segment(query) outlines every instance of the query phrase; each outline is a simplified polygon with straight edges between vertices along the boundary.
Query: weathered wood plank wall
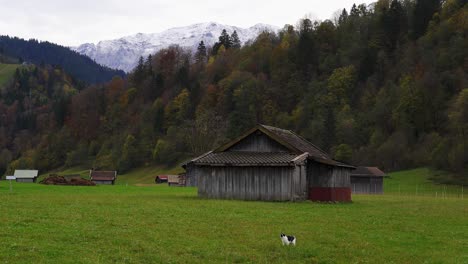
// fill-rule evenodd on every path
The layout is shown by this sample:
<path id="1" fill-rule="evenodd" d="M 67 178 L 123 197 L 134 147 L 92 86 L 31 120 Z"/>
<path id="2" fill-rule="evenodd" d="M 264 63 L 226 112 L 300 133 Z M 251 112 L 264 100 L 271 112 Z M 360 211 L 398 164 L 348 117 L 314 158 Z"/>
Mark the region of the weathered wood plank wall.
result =
<path id="1" fill-rule="evenodd" d="M 306 195 L 304 189 L 301 185 L 306 179 L 305 170 L 299 166 L 295 167 L 227 167 L 194 166 L 187 172 L 198 176 L 198 193 L 200 197 L 224 199 L 257 200 L 280 201 L 305 199 Z"/>
<path id="2" fill-rule="evenodd" d="M 307 175 L 309 179 L 309 187 L 351 187 L 350 180 L 350 174 L 351 170 L 347 168 L 338 167 L 334 167 L 321 164 L 314 162 L 309 162 L 307 167 L 308 171 L 307 170 Z"/>
<path id="3" fill-rule="evenodd" d="M 351 177 L 351 182 L 352 192 L 358 194 L 383 194 L 383 178 L 381 177 Z"/>
<path id="4" fill-rule="evenodd" d="M 97 180 L 93 180 L 94 183 L 98 185 L 113 185 L 113 181 L 108 180 L 110 181 Z"/>
<path id="5" fill-rule="evenodd" d="M 17 182 L 29 183 L 33 183 L 37 181 L 36 180 L 31 178 L 17 178 L 16 181 Z"/>

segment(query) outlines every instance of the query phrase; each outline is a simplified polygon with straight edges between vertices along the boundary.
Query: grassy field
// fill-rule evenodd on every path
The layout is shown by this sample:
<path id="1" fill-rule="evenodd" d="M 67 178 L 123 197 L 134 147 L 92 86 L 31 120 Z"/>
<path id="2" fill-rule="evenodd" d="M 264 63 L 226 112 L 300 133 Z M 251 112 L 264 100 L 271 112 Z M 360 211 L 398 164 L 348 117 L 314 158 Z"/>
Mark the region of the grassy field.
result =
<path id="1" fill-rule="evenodd" d="M 466 193 L 468 186 L 451 185 L 443 184 L 438 184 L 431 180 L 435 172 L 427 168 L 416 169 L 392 173 L 389 174 L 390 177 L 384 179 L 384 192 L 388 194 L 408 196 L 427 196 L 437 198 L 453 197 L 456 198 L 468 197 Z"/>
<path id="2" fill-rule="evenodd" d="M 15 72 L 19 65 L 15 64 L 1 64 L 0 62 L 0 88 L 10 80 Z"/>
<path id="3" fill-rule="evenodd" d="M 9 192 L 8 182 L 0 180 L 0 262 L 19 263 L 184 263 L 411 263 L 468 263 L 468 199 L 453 198 L 439 199 L 427 196 L 412 197 L 389 194 L 378 196 L 354 195 L 352 204 L 323 204 L 308 202 L 291 203 L 208 200 L 196 197 L 196 188 L 184 188 L 150 185 L 153 175 L 159 169 L 149 167 L 120 177 L 118 185 L 89 187 L 50 186 L 14 183 L 13 192 Z M 297 235 L 297 247 L 282 247 L 279 238 L 281 232 Z M 394 182 L 405 174 L 391 174 Z"/>

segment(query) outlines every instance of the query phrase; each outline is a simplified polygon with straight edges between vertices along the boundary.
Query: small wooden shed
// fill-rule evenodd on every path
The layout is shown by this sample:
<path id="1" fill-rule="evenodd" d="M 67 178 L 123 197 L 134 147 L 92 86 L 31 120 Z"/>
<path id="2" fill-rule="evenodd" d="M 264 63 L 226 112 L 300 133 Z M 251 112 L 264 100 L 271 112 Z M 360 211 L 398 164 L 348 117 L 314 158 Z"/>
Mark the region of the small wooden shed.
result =
<path id="1" fill-rule="evenodd" d="M 169 186 L 173 186 L 184 187 L 188 186 L 187 183 L 187 178 L 185 173 L 181 173 L 183 174 L 173 175 L 166 175 L 167 177 L 167 181 Z"/>
<path id="2" fill-rule="evenodd" d="M 37 179 L 38 175 L 38 170 L 15 170 L 14 175 L 16 178 L 16 182 L 22 182 L 35 183 Z"/>
<path id="3" fill-rule="evenodd" d="M 179 186 L 179 175 L 167 175 L 167 178 L 168 186 Z"/>
<path id="4" fill-rule="evenodd" d="M 106 185 L 114 185 L 117 177 L 117 171 L 100 171 L 90 170 L 90 178 L 95 184 Z"/>
<path id="5" fill-rule="evenodd" d="M 354 167 L 334 160 L 326 153 L 308 141 L 291 131 L 264 125 L 258 125 L 236 139 L 214 150 L 204 154 L 183 164 L 188 178 L 198 183 L 198 195 L 202 197 L 228 199 L 278 201 L 289 201 L 310 199 L 316 201 L 351 201 L 351 195 L 350 174 Z"/>
<path id="6" fill-rule="evenodd" d="M 356 167 L 358 168 L 351 173 L 351 182 L 352 192 L 358 194 L 383 194 L 383 178 L 385 177 L 385 173 L 376 167 Z"/>

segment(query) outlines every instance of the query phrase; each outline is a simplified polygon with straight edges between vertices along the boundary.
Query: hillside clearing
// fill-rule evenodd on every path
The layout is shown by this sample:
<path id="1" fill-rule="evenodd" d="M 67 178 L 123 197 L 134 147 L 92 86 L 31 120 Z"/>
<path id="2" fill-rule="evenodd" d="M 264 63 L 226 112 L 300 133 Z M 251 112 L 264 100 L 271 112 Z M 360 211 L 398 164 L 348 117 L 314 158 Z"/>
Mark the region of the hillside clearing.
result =
<path id="1" fill-rule="evenodd" d="M 14 64 L 1 64 L 0 62 L 0 88 L 4 85 L 12 78 L 15 71 L 19 66 L 20 65 Z"/>

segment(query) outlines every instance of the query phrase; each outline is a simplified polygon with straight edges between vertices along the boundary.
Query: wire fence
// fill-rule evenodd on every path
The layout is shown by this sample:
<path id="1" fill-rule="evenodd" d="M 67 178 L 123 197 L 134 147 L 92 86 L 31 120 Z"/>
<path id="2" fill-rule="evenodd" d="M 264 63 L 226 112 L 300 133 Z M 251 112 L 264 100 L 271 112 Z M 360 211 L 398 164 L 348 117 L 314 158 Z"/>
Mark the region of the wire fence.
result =
<path id="1" fill-rule="evenodd" d="M 454 198 L 465 199 L 466 197 L 467 186 L 443 185 L 429 185 L 431 186 L 423 185 L 407 186 L 399 185 L 394 186 L 390 186 L 388 187 L 384 186 L 384 194 L 388 194 L 404 196 L 420 196 L 433 197 L 442 199 L 449 198 Z"/>

